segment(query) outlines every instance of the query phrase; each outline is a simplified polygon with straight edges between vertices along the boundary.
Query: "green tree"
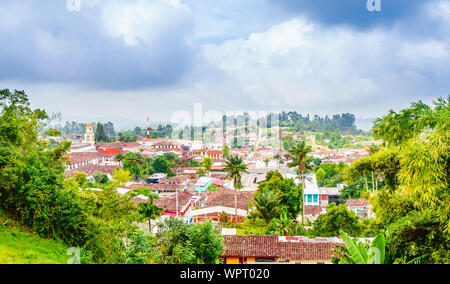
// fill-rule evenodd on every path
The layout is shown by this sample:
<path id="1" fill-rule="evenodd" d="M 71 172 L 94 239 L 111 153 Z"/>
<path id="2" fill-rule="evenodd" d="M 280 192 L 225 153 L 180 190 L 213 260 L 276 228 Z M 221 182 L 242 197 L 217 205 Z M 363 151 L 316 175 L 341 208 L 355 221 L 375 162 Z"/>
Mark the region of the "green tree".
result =
<path id="1" fill-rule="evenodd" d="M 230 149 L 226 144 L 223 148 L 224 158 L 226 159 L 230 154 Z"/>
<path id="2" fill-rule="evenodd" d="M 231 155 L 226 157 L 226 165 L 224 169 L 224 171 L 228 172 L 226 178 L 233 181 L 233 183 L 235 191 L 235 221 L 237 221 L 237 190 L 238 184 L 241 184 L 241 180 L 243 172 L 244 173 L 248 173 L 247 168 L 243 160 L 243 158 L 241 158 L 237 155 Z"/>
<path id="3" fill-rule="evenodd" d="M 223 252 L 223 239 L 220 233 L 215 230 L 211 222 L 207 222 L 192 224 L 188 224 L 178 219 L 167 219 L 157 224 L 162 230 L 157 236 L 159 240 L 158 245 L 161 255 L 159 263 L 170 264 L 218 264 L 218 256 Z"/>
<path id="4" fill-rule="evenodd" d="M 116 170 L 115 168 L 112 174 L 112 179 L 114 183 L 118 186 L 121 186 L 131 181 L 132 177 L 130 176 L 130 172 L 129 172 L 126 170 L 117 168 Z"/>
<path id="5" fill-rule="evenodd" d="M 359 217 L 353 212 L 347 209 L 347 207 L 343 204 L 337 205 L 331 205 L 326 214 L 319 215 L 314 222 L 313 227 L 312 234 L 316 236 L 327 237 L 334 237 L 339 235 L 340 230 L 343 230 L 356 237 L 361 233 L 362 229 L 362 225 L 359 220 Z"/>
<path id="6" fill-rule="evenodd" d="M 123 169 L 128 171 L 132 175 L 134 179 L 139 179 L 143 177 L 148 173 L 148 169 L 146 166 L 145 160 L 142 156 L 142 155 L 138 153 L 134 153 L 130 152 L 125 155 L 123 159 Z"/>
<path id="7" fill-rule="evenodd" d="M 388 114 L 376 120 L 373 129 L 374 138 L 383 141 L 382 145 L 368 157 L 359 160 L 350 167 L 348 175 L 350 180 L 366 176 L 373 172 L 380 176 L 383 181 L 381 187 L 373 193 L 372 202 L 376 219 L 376 226 L 381 229 L 389 231 L 389 244 L 387 253 L 393 262 L 404 263 L 414 262 L 429 263 L 448 263 L 450 258 L 449 250 L 450 202 L 448 177 L 450 173 L 450 97 L 440 98 L 430 106 L 420 102 L 413 103 L 410 107 L 397 112 L 390 110 Z"/>
<path id="8" fill-rule="evenodd" d="M 80 188 L 85 189 L 87 185 L 88 181 L 87 182 L 87 177 L 88 177 L 86 173 L 75 172 L 72 178 L 76 181 L 77 184 Z"/>
<path id="9" fill-rule="evenodd" d="M 256 208 L 255 213 L 260 217 L 265 220 L 267 226 L 272 219 L 280 217 L 281 209 L 279 205 L 280 200 L 278 196 L 272 191 L 266 190 L 262 190 L 255 193 L 254 198 L 254 204 Z"/>
<path id="10" fill-rule="evenodd" d="M 138 206 L 139 206 L 139 212 L 144 218 L 148 220 L 149 230 L 150 235 L 152 233 L 151 224 L 151 220 L 158 218 L 163 212 L 164 214 L 164 210 L 154 205 L 154 196 L 150 195 L 148 200 L 144 203 L 140 203 Z"/>
<path id="11" fill-rule="evenodd" d="M 93 177 L 97 185 L 107 184 L 109 181 L 109 179 L 107 175 L 101 172 L 95 172 L 93 175 Z"/>
<path id="12" fill-rule="evenodd" d="M 269 232 L 272 234 L 286 236 L 298 236 L 305 235 L 306 233 L 303 227 L 296 222 L 296 221 L 289 217 L 288 217 L 286 213 L 282 213 L 279 217 L 280 218 L 272 219 L 269 225 Z"/>
<path id="13" fill-rule="evenodd" d="M 290 167 L 298 167 L 298 169 L 303 188 L 304 193 L 305 177 L 305 173 L 311 169 L 310 162 L 311 162 L 311 158 L 307 156 L 312 150 L 310 146 L 307 146 L 305 141 L 297 141 L 292 145 L 288 151 L 289 153 L 289 157 L 293 160 L 287 165 Z M 302 222 L 304 225 L 304 210 L 302 210 Z"/>
<path id="14" fill-rule="evenodd" d="M 339 251 L 334 250 L 334 254 L 339 260 L 338 264 L 385 264 L 385 237 L 381 234 L 377 235 L 369 246 L 363 243 L 351 238 L 348 234 L 343 231 L 340 231 L 341 237 L 345 244 L 347 250 Z"/>
<path id="15" fill-rule="evenodd" d="M 170 164 L 164 156 L 159 156 L 153 161 L 152 165 L 153 169 L 158 173 L 165 173 L 170 174 L 171 172 Z"/>
<path id="16" fill-rule="evenodd" d="M 301 211 L 302 199 L 302 189 L 300 185 L 296 185 L 293 179 L 284 179 L 279 171 L 271 171 L 266 174 L 266 180 L 258 186 L 258 192 L 269 191 L 274 193 L 279 199 L 278 208 L 279 206 L 280 213 L 283 212 L 287 213 L 288 217 L 292 219 L 296 219 L 298 215 Z"/>
<path id="17" fill-rule="evenodd" d="M 203 161 L 203 165 L 206 171 L 209 172 L 211 171 L 213 162 L 211 158 L 207 157 L 205 157 Z"/>
<path id="18" fill-rule="evenodd" d="M 107 135 L 106 134 L 102 123 L 99 122 L 97 125 L 95 134 L 95 138 L 96 142 L 108 142 L 109 140 Z"/>
<path id="19" fill-rule="evenodd" d="M 325 178 L 326 176 L 326 172 L 321 168 L 319 168 L 316 172 L 316 177 L 317 181 L 319 184 L 319 185 L 324 183 Z"/>
<path id="20" fill-rule="evenodd" d="M 194 249 L 194 253 L 197 259 L 197 263 L 208 264 L 218 264 L 220 259 L 217 257 L 221 254 L 224 248 L 222 235 L 217 230 L 216 231 L 211 221 L 206 221 L 208 222 L 197 223 L 191 226 L 189 233 L 190 241 Z"/>
<path id="21" fill-rule="evenodd" d="M 120 165 L 123 161 L 125 157 L 122 153 L 118 153 L 114 158 L 114 160 L 120 163 Z"/>

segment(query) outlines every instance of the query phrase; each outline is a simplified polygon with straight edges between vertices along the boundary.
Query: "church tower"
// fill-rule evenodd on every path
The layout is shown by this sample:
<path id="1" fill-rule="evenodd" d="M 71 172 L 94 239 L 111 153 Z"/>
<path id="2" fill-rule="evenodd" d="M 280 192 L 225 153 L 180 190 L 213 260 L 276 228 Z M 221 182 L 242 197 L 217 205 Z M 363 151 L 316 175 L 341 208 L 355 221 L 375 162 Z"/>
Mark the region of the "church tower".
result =
<path id="1" fill-rule="evenodd" d="M 93 126 L 91 122 L 90 122 L 86 124 L 86 132 L 84 136 L 84 142 L 93 145 L 95 144 L 95 136 L 93 130 Z"/>

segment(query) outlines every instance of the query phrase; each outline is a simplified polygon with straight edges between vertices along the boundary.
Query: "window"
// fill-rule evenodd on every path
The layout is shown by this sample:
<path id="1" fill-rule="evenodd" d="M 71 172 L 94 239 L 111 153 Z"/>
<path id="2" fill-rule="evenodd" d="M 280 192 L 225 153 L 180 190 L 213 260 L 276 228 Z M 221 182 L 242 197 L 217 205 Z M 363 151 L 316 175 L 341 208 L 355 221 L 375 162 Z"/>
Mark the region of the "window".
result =
<path id="1" fill-rule="evenodd" d="M 314 203 L 318 203 L 318 195 L 313 195 L 314 199 Z"/>
<path id="2" fill-rule="evenodd" d="M 307 195 L 307 201 L 308 203 L 312 203 L 312 195 Z"/>

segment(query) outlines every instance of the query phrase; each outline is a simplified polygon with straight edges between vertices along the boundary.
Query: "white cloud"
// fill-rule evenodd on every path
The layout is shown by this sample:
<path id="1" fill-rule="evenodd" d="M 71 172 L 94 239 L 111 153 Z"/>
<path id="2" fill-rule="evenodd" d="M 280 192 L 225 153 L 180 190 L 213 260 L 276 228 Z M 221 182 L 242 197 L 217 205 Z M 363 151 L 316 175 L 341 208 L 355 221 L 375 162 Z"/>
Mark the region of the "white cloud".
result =
<path id="1" fill-rule="evenodd" d="M 179 0 L 160 0 L 146 1 L 142 0 L 132 1 L 116 1 L 105 2 L 102 6 L 102 12 L 101 16 L 106 32 L 112 36 L 122 38 L 125 43 L 129 45 L 136 45 L 142 42 L 148 43 L 157 41 L 166 36 L 167 33 L 178 33 L 180 27 L 184 27 L 186 24 L 190 25 L 190 11 L 189 7 L 180 3 Z"/>
<path id="2" fill-rule="evenodd" d="M 449 66 L 450 62 L 448 39 L 442 38 L 440 42 L 434 39 L 410 40 L 394 29 L 384 29 L 378 28 L 365 31 L 357 30 L 346 27 L 325 27 L 313 24 L 302 18 L 295 18 L 289 21 L 274 26 L 265 32 L 252 34 L 248 39 L 230 40 L 218 45 L 205 45 L 203 49 L 205 58 L 216 65 L 225 73 L 232 83 L 234 92 L 248 99 L 250 104 L 259 104 L 273 107 L 298 109 L 321 112 L 331 109 L 356 112 L 360 115 L 378 115 L 380 109 L 386 110 L 385 104 L 397 104 L 403 100 L 409 105 L 412 94 L 426 96 L 435 95 L 433 87 L 425 85 L 438 76 L 450 76 Z M 375 106 L 369 102 L 380 103 Z M 448 81 L 445 86 L 450 87 Z"/>

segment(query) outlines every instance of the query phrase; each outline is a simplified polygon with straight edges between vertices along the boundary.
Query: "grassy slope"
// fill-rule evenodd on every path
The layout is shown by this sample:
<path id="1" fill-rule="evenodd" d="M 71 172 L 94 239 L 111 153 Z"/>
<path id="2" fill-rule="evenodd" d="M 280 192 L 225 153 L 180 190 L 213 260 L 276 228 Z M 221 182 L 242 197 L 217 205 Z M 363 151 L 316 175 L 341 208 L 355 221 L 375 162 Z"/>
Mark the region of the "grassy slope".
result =
<path id="1" fill-rule="evenodd" d="M 66 263 L 69 257 L 66 255 L 68 247 L 60 243 L 53 240 L 45 239 L 33 234 L 18 231 L 14 229 L 11 230 L 4 227 L 2 228 L 0 223 L 0 264 L 62 264 Z"/>

